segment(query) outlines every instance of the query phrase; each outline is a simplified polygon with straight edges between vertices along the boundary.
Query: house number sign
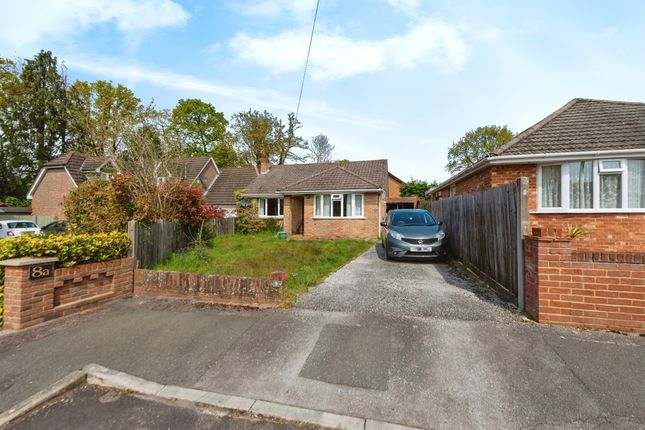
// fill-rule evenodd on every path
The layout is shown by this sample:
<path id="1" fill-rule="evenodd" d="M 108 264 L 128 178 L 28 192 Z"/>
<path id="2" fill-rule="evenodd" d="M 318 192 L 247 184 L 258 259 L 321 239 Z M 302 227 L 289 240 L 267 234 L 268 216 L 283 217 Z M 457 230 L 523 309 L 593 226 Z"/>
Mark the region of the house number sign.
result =
<path id="1" fill-rule="evenodd" d="M 40 264 L 34 265 L 29 266 L 29 279 L 34 280 L 46 278 L 53 276 L 54 270 L 54 263 L 48 263 L 44 264 Z"/>

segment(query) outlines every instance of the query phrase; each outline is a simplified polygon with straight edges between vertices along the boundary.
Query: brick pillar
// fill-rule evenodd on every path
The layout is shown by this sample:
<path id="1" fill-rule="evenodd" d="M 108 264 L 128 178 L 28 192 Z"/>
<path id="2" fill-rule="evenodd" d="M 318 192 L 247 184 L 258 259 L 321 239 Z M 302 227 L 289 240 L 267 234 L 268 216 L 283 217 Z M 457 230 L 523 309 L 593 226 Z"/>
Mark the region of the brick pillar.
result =
<path id="1" fill-rule="evenodd" d="M 567 238 L 541 237 L 541 229 L 533 229 L 533 235 L 524 237 L 524 263 L 525 267 L 524 274 L 525 304 L 527 314 L 536 321 L 540 321 L 545 310 L 550 304 L 549 288 L 559 286 L 562 269 L 566 267 L 571 258 L 571 240 Z"/>
<path id="2" fill-rule="evenodd" d="M 0 261 L 0 265 L 4 266 L 5 274 L 4 303 L 4 326 L 11 329 L 20 329 L 32 326 L 43 322 L 53 309 L 55 279 L 53 269 L 48 278 L 29 280 L 29 270 L 33 265 L 48 264 L 58 261 L 58 258 L 40 258 L 25 257 Z"/>

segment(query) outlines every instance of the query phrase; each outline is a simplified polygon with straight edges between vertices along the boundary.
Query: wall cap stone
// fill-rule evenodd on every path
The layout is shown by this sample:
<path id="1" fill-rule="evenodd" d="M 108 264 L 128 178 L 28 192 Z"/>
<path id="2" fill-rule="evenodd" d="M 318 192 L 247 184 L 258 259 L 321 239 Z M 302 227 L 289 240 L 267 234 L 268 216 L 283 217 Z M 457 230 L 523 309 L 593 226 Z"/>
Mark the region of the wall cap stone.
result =
<path id="1" fill-rule="evenodd" d="M 0 266 L 16 267 L 32 265 L 37 264 L 42 264 L 56 262 L 60 260 L 56 257 L 22 257 L 18 258 L 14 258 L 0 261 Z"/>

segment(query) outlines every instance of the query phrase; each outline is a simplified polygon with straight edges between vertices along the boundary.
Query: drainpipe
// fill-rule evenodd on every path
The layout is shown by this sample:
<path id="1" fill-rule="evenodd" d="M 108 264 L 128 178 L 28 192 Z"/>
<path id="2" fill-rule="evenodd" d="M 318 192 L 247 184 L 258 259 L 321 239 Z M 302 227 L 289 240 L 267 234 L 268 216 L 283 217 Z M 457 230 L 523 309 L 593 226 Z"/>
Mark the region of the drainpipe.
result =
<path id="1" fill-rule="evenodd" d="M 381 233 L 380 224 L 382 216 L 381 203 L 381 198 L 383 194 L 383 191 L 382 193 L 378 195 L 378 210 L 377 229 L 377 239 L 381 239 Z"/>

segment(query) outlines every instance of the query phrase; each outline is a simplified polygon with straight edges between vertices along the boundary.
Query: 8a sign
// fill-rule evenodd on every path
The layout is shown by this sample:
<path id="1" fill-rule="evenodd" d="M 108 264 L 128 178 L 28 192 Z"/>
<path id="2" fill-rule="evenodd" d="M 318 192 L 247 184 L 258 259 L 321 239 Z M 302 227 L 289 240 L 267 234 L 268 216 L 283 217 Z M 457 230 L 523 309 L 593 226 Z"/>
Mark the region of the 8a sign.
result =
<path id="1" fill-rule="evenodd" d="M 44 264 L 40 264 L 34 265 L 29 266 L 29 279 L 34 280 L 46 278 L 53 276 L 54 272 L 54 263 L 48 263 Z"/>

